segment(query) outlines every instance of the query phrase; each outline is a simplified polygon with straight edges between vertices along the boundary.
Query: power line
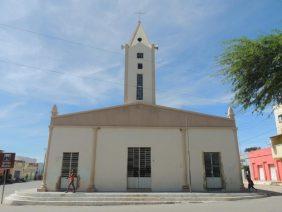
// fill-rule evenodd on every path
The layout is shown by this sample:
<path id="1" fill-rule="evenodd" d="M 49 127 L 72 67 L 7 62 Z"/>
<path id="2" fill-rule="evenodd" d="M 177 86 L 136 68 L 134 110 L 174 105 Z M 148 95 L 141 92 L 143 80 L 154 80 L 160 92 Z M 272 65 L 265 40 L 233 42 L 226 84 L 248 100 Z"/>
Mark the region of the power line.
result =
<path id="1" fill-rule="evenodd" d="M 47 38 L 54 39 L 69 43 L 74 45 L 78 45 L 91 48 L 94 49 L 105 51 L 121 55 L 123 55 L 123 54 L 117 51 L 101 48 L 88 44 L 78 41 L 71 40 L 67 39 L 57 36 L 47 34 L 38 32 L 31 30 L 19 27 L 12 26 L 7 24 L 0 23 L 0 27 L 5 28 L 21 31 L 34 34 L 37 35 L 47 37 Z M 156 88 L 156 91 L 160 91 L 167 92 L 167 90 Z M 136 87 L 136 85 L 127 83 L 126 85 L 133 87 Z M 148 59 L 143 58 L 142 61 L 151 61 L 149 62 L 153 61 Z M 184 94 L 188 93 L 184 90 L 183 92 L 179 93 L 180 94 Z M 136 58 L 132 56 L 127 56 L 130 58 L 132 58 L 136 59 Z M 147 88 L 143 86 L 144 89 L 149 89 L 150 91 L 150 88 Z M 29 65 L 25 65 L 26 67 Z M 38 68 L 36 69 L 40 69 L 42 68 Z M 111 82 L 113 82 L 112 80 Z M 122 85 L 124 85 L 123 83 Z M 181 90 L 183 90 L 182 88 Z"/>
<path id="2" fill-rule="evenodd" d="M 47 34 L 38 32 L 31 30 L 19 27 L 17 27 L 1 23 L 0 22 L 0 27 L 5 28 L 21 31 L 29 33 L 40 36 L 46 37 L 52 39 L 57 40 L 68 43 L 73 45 L 80 46 L 97 50 L 108 52 L 115 54 L 123 55 L 124 54 L 119 51 L 115 51 L 108 49 L 102 48 L 88 44 L 78 41 L 71 40 L 67 39 L 57 36 Z M 153 60 L 142 58 L 142 61 L 147 61 L 151 62 Z M 136 59 L 136 58 L 132 56 L 128 56 L 129 58 L 133 58 Z"/>
<path id="3" fill-rule="evenodd" d="M 186 89 L 177 89 L 179 90 L 174 90 L 174 93 L 181 94 L 186 94 L 186 92 L 187 94 Z M 21 64 L 19 65 L 22 66 L 29 68 L 30 66 L 33 69 L 43 69 L 38 67 L 33 67 L 29 65 Z M 6 63 L 10 63 L 16 65 L 17 62 L 8 62 L 7 59 L 5 58 L 7 60 L 2 60 L 2 61 Z M 167 90 L 162 89 L 158 88 L 156 88 L 157 91 L 161 91 L 166 92 Z M 0 38 L 0 42 L 5 42 L 7 44 L 7 40 L 1 40 Z M 54 60 L 54 58 L 44 56 L 46 58 L 50 58 L 48 59 Z M 8 44 L 14 46 L 14 47 L 16 46 L 10 43 L 8 43 Z M 205 75 L 200 75 L 200 77 L 203 77 L 207 75 Z M 102 71 L 98 71 L 94 73 L 101 72 L 102 72 Z M 61 74 L 65 74 L 67 73 L 62 73 L 61 71 Z M 142 87 L 146 89 L 148 88 L 144 87 Z M 136 87 L 135 85 L 132 86 Z M 53 69 L 52 72 L 54 72 Z M 78 77 L 80 76 L 75 76 Z M 58 72 L 57 70 L 56 72 Z M 0 58 L 1 59 L 1 56 Z"/>
<path id="4" fill-rule="evenodd" d="M 1 58 L 0 56 L 0 62 L 10 64 L 27 68 L 36 70 L 43 71 L 51 72 L 53 73 L 66 75 L 67 74 L 72 76 L 75 77 L 83 79 L 85 79 L 81 76 L 72 74 L 59 71 L 52 69 L 47 69 L 34 66 L 24 64 L 8 60 L 5 58 Z M 91 78 L 94 80 L 99 81 L 103 81 L 111 83 L 113 83 L 117 84 L 121 86 L 124 86 L 124 83 L 122 83 L 115 81 L 111 80 L 99 79 Z M 126 83 L 125 84 L 127 85 L 131 87 L 137 88 L 137 85 Z M 151 90 L 152 89 L 143 86 L 143 89 Z M 155 89 L 158 91 L 160 91 L 160 89 Z M 97 71 L 96 73 L 98 73 Z M 94 72 L 93 74 L 95 74 Z"/>
<path id="5" fill-rule="evenodd" d="M 272 130 L 273 129 L 269 130 L 255 136 L 252 136 L 248 138 L 246 138 L 240 141 L 240 143 L 244 142 L 245 141 L 253 140 L 254 139 L 265 135 L 271 132 Z"/>
<path id="6" fill-rule="evenodd" d="M 254 129 L 253 125 L 250 124 L 250 122 L 253 122 L 251 121 L 245 122 L 246 124 L 247 122 L 249 127 L 244 127 L 248 125 L 242 124 L 238 124 L 239 123 L 236 121 L 237 122 L 238 132 L 243 133 L 241 132 L 250 131 L 250 129 Z M 256 124 L 256 128 L 259 126 L 265 125 L 264 121 L 269 118 L 267 117 L 263 119 L 262 119 L 259 124 Z"/>
<path id="7" fill-rule="evenodd" d="M 11 29 L 25 32 L 41 36 L 46 37 L 52 39 L 59 40 L 65 42 L 67 42 L 74 45 L 78 45 L 86 47 L 103 51 L 105 51 L 117 54 L 122 54 L 119 52 L 107 49 L 102 48 L 88 44 L 78 41 L 71 40 L 67 39 L 61 37 L 48 34 L 38 32 L 23 28 L 19 27 L 17 27 L 1 23 L 0 22 L 0 27 L 8 28 Z"/>

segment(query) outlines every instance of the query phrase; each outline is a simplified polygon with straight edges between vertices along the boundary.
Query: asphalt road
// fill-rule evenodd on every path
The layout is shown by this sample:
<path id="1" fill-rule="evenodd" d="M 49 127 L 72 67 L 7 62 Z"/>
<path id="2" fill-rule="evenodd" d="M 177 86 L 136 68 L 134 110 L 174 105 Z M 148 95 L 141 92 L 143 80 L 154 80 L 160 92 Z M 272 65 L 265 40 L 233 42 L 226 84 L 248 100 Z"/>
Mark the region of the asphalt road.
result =
<path id="1" fill-rule="evenodd" d="M 282 212 L 282 186 L 257 186 L 257 188 L 274 192 L 276 192 L 277 195 L 266 198 L 250 200 L 246 200 L 221 202 L 190 203 L 177 204 L 161 205 L 136 205 L 114 206 L 96 206 L 86 207 L 78 206 L 80 207 L 72 206 L 10 206 L 4 205 L 0 206 L 0 212 L 18 212 L 16 211 L 25 212 L 50 212 L 48 211 L 55 212 L 85 212 L 127 212 L 139 212 L 143 211 L 148 212 L 152 211 L 157 212 L 188 212 L 186 211 L 195 212 L 236 212 L 278 212 Z M 6 195 L 13 193 L 16 190 L 28 189 L 30 188 L 39 187 L 42 182 L 33 182 L 14 184 L 7 186 Z"/>

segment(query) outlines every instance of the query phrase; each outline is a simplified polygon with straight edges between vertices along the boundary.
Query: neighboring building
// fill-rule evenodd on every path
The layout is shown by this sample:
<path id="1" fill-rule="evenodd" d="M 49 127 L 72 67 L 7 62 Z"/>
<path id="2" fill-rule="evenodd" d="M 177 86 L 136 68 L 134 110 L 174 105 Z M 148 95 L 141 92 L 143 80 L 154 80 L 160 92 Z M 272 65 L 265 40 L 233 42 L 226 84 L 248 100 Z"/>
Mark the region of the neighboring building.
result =
<path id="1" fill-rule="evenodd" d="M 280 105 L 274 108 L 275 123 L 276 122 L 277 135 L 270 137 L 272 147 L 272 151 L 273 157 L 274 158 L 278 160 L 282 160 L 282 105 Z"/>
<path id="2" fill-rule="evenodd" d="M 38 191 L 56 191 L 66 188 L 66 179 L 69 173 L 73 168 L 77 176 L 76 181 L 79 191 L 164 191 L 168 192 L 177 191 L 205 191 L 211 189 L 216 189 L 224 191 L 240 191 L 242 184 L 236 125 L 233 110 L 229 107 L 227 117 L 222 117 L 155 105 L 155 55 L 156 45 L 150 43 L 140 22 L 139 22 L 130 42 L 124 45 L 125 53 L 125 66 L 124 105 L 68 114 L 58 115 L 57 106 L 53 106 L 51 119 L 47 152 L 42 186 Z"/>
<path id="3" fill-rule="evenodd" d="M 274 108 L 274 113 L 277 132 L 277 135 L 270 137 L 271 143 L 271 147 L 258 150 L 252 151 L 248 154 L 249 162 L 250 169 L 252 178 L 256 181 L 263 182 L 282 182 L 282 107 L 281 105 Z"/>
<path id="4" fill-rule="evenodd" d="M 23 172 L 25 165 L 25 161 L 17 160 L 15 160 L 14 167 L 15 168 L 11 169 L 12 178 L 16 180 L 19 179 L 23 178 L 25 177 L 23 173 Z"/>
<path id="5" fill-rule="evenodd" d="M 16 156 L 15 160 L 24 161 L 26 163 L 37 163 L 37 159 L 28 157 L 20 156 Z"/>
<path id="6" fill-rule="evenodd" d="M 257 150 L 252 151 L 248 153 L 249 164 L 250 168 L 251 175 L 253 180 L 261 182 L 265 182 L 269 181 L 270 182 L 274 182 L 281 181 L 282 177 L 282 162 L 273 158 L 272 153 L 271 147 L 267 148 L 265 148 Z"/>
<path id="7" fill-rule="evenodd" d="M 14 168 L 10 170 L 10 174 L 11 174 L 13 179 L 18 179 L 33 180 L 38 178 L 36 178 L 38 171 L 38 163 L 36 163 L 36 159 L 25 157 L 17 156 L 15 161 Z"/>

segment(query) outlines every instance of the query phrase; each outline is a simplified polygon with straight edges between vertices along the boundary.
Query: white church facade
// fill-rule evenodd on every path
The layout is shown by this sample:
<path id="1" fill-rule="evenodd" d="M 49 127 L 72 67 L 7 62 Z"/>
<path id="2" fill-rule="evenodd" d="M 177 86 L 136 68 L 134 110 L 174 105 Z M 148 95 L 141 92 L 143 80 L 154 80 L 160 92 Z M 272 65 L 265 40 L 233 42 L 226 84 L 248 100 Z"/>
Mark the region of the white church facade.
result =
<path id="1" fill-rule="evenodd" d="M 155 84 L 155 52 L 157 46 L 150 43 L 140 22 L 139 22 L 130 42 L 122 47 L 125 49 L 125 66 L 124 101 L 123 105 L 62 115 L 58 114 L 56 106 L 53 107 L 49 132 L 48 147 L 45 160 L 45 169 L 42 186 L 38 191 L 59 191 L 65 189 L 67 185 L 66 179 L 71 169 L 75 169 L 78 191 L 102 192 L 150 191 L 154 192 L 197 191 L 219 190 L 226 191 L 239 191 L 242 186 L 237 135 L 237 131 L 233 111 L 229 108 L 227 117 L 221 117 L 156 105 Z"/>

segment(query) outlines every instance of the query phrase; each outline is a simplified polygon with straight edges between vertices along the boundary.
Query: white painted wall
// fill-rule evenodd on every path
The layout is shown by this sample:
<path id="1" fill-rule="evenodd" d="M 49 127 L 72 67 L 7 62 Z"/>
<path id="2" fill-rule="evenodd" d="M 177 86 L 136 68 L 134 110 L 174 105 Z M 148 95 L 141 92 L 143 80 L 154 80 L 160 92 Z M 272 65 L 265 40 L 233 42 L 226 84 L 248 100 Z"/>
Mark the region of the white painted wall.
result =
<path id="1" fill-rule="evenodd" d="M 49 161 L 47 171 L 47 177 L 46 182 L 48 190 L 53 191 L 56 189 L 56 184 L 61 173 L 62 161 L 63 156 L 63 152 L 79 152 L 78 173 L 80 176 L 80 186 L 79 190 L 86 190 L 89 184 L 90 171 L 92 155 L 92 147 L 93 143 L 94 135 L 92 128 L 67 127 L 54 127 L 51 139 Z"/>
<path id="2" fill-rule="evenodd" d="M 95 182 L 95 186 L 98 191 L 127 191 L 127 147 L 151 147 L 152 185 L 152 191 L 181 191 L 184 184 L 184 170 L 182 144 L 182 136 L 179 128 L 124 128 L 110 127 L 98 129 Z M 203 152 L 221 152 L 224 179 L 227 191 L 238 191 L 240 188 L 240 178 L 239 159 L 232 129 L 230 128 L 189 128 L 188 133 L 190 152 L 191 176 L 192 187 L 193 191 L 204 191 L 204 182 L 205 184 L 204 171 Z M 81 177 L 81 183 L 80 190 L 86 190 L 89 184 L 93 146 L 94 133 L 91 128 L 73 127 L 55 127 L 52 134 L 47 177 L 47 188 L 52 191 L 55 190 L 56 183 L 61 172 L 62 158 L 63 152 L 79 152 L 79 166 L 78 173 Z"/>
<path id="3" fill-rule="evenodd" d="M 239 158 L 233 132 L 231 128 L 190 128 L 188 131 L 190 148 L 191 168 L 191 173 L 192 191 L 204 191 L 205 178 L 204 177 L 204 171 L 203 152 L 220 152 L 221 154 L 222 167 L 224 179 L 226 186 L 226 191 L 239 191 L 241 183 L 241 178 Z"/>
<path id="4" fill-rule="evenodd" d="M 155 76 L 155 67 L 154 54 L 155 50 L 151 48 L 146 46 L 141 43 L 139 43 L 134 46 L 128 48 L 128 57 L 126 69 L 127 68 L 129 69 L 124 73 L 128 75 L 125 79 L 127 79 L 125 87 L 127 95 L 126 103 L 141 102 L 151 104 L 155 104 L 155 88 L 154 84 Z M 143 74 L 143 100 L 136 100 L 137 74 Z M 136 56 L 138 52 L 144 53 L 144 59 L 140 58 L 140 59 Z M 143 69 L 138 69 L 137 64 L 142 62 L 143 66 Z"/>
<path id="5" fill-rule="evenodd" d="M 98 135 L 96 165 L 95 185 L 98 191 L 127 191 L 127 151 L 128 147 L 151 147 L 152 187 L 152 191 L 180 191 L 183 184 L 183 167 L 181 146 L 182 148 L 181 139 L 181 132 L 177 129 L 140 128 L 104 128 L 99 130 Z"/>

